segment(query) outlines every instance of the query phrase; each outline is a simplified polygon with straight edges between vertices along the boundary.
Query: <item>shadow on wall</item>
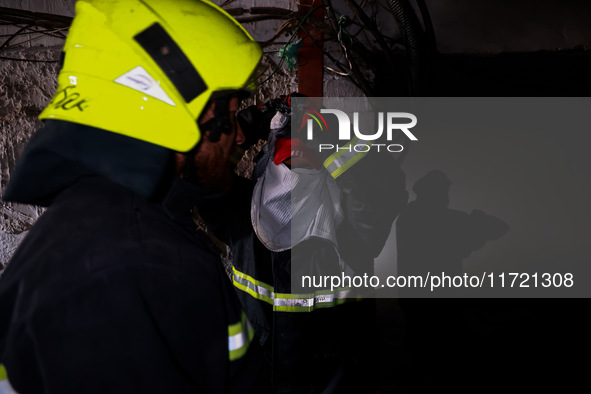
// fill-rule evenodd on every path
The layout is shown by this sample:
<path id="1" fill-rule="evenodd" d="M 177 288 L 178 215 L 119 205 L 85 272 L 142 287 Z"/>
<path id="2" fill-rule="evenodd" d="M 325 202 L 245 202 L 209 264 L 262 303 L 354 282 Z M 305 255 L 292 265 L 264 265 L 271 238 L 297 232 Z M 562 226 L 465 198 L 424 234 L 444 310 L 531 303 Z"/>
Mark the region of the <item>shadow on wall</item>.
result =
<path id="1" fill-rule="evenodd" d="M 451 182 L 445 173 L 434 169 L 418 180 L 412 189 L 417 196 L 400 215 L 397 221 L 398 275 L 424 275 L 429 272 L 432 274 L 463 275 L 463 260 L 473 252 L 482 248 L 487 241 L 497 240 L 508 232 L 509 226 L 504 222 L 480 210 L 474 210 L 469 214 L 465 212 L 448 208 L 450 202 L 449 193 Z M 401 290 L 413 292 L 411 288 Z M 411 292 L 404 296 L 412 296 Z"/>
<path id="2" fill-rule="evenodd" d="M 503 237 L 509 230 L 509 226 L 503 221 L 480 210 L 474 210 L 470 213 L 448 208 L 450 202 L 449 193 L 452 183 L 446 174 L 438 170 L 434 170 L 427 173 L 414 184 L 413 190 L 417 196 L 400 215 L 397 221 L 398 275 L 439 275 L 444 273 L 450 277 L 463 275 L 463 260 L 473 252 L 482 248 L 486 243 Z M 467 330 L 471 330 L 480 325 L 488 329 L 494 325 L 487 321 L 488 315 L 479 316 L 485 311 L 479 311 L 478 316 L 465 308 L 465 300 L 445 298 L 453 295 L 453 289 L 448 287 L 437 293 L 436 298 L 411 298 L 415 297 L 433 297 L 432 293 L 419 293 L 420 289 L 406 288 L 399 289 L 398 304 L 402 310 L 404 325 L 402 348 L 402 366 L 407 385 L 414 387 L 421 380 L 416 371 L 428 371 L 445 370 L 452 354 L 462 354 L 466 347 Z"/>

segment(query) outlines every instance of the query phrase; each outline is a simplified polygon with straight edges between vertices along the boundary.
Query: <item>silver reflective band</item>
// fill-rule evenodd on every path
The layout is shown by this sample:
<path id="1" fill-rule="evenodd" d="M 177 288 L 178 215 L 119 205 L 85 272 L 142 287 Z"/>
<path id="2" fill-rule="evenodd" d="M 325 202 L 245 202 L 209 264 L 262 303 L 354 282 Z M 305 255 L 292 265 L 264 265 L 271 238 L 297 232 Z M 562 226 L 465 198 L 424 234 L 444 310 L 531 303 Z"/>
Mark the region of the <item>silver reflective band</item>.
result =
<path id="1" fill-rule="evenodd" d="M 369 150 L 356 150 L 355 147 L 359 145 L 362 146 L 370 146 L 373 144 L 369 141 L 365 141 L 354 138 L 349 143 L 342 147 L 338 148 L 336 152 L 327 158 L 323 164 L 326 169 L 335 179 L 354 165 L 366 155 Z"/>
<path id="2" fill-rule="evenodd" d="M 255 298 L 263 301 L 273 306 L 273 311 L 292 312 L 309 312 L 321 308 L 332 307 L 348 301 L 355 301 L 359 299 L 354 297 L 353 289 L 348 288 L 338 289 L 334 291 L 320 291 L 308 294 L 299 294 L 275 293 L 272 286 L 256 280 L 233 267 L 234 274 L 233 279 L 234 286 Z"/>
<path id="3" fill-rule="evenodd" d="M 18 394 L 12 387 L 10 384 L 5 367 L 1 364 L 0 365 L 0 394 Z"/>
<path id="4" fill-rule="evenodd" d="M 5 380 L 1 380 L 0 383 L 0 394 L 18 394 L 12 387 L 7 379 Z"/>
<path id="5" fill-rule="evenodd" d="M 229 336 L 228 341 L 229 341 L 228 345 L 229 351 L 237 350 L 241 348 L 249 343 L 248 336 L 248 332 L 253 328 L 247 320 L 245 326 L 242 331 L 232 336 Z"/>
<path id="6" fill-rule="evenodd" d="M 245 355 L 254 336 L 254 330 L 247 319 L 245 314 L 243 311 L 239 322 L 228 326 L 228 349 L 230 362 L 240 358 Z"/>
<path id="7" fill-rule="evenodd" d="M 323 307 L 323 304 L 332 304 L 327 306 L 332 306 L 338 303 L 338 301 L 347 298 L 351 293 L 352 289 L 348 289 L 326 294 L 317 294 L 308 298 L 294 298 L 298 295 L 289 295 L 289 298 L 274 298 L 274 306 L 283 307 Z M 288 296 L 287 294 L 282 296 Z"/>
<path id="8" fill-rule="evenodd" d="M 255 280 L 247 275 L 240 272 L 233 267 L 233 281 L 235 286 L 240 289 L 248 293 L 254 297 L 265 301 L 271 304 L 274 297 L 274 292 L 271 286 L 267 285 Z"/>

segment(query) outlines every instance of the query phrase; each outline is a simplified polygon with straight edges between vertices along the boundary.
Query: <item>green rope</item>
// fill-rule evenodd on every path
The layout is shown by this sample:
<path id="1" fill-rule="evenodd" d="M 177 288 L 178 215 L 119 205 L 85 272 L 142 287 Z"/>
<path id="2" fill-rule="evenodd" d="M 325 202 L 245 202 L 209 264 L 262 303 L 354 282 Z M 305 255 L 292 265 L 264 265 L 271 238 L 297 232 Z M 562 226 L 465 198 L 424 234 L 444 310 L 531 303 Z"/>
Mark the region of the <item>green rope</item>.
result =
<path id="1" fill-rule="evenodd" d="M 286 45 L 279 49 L 277 54 L 280 56 L 280 61 L 272 72 L 264 81 L 259 84 L 260 87 L 267 82 L 277 71 L 285 58 L 287 54 L 292 54 L 293 51 L 295 51 L 291 58 L 292 64 L 292 68 L 295 61 L 295 57 L 297 56 L 297 52 L 301 45 L 295 46 L 297 42 L 292 44 L 293 39 L 295 38 L 298 32 L 301 27 L 312 13 L 323 6 L 316 6 L 309 11 L 302 19 L 296 28 L 293 34 L 288 41 Z M 291 71 L 291 67 L 289 67 L 289 61 L 288 63 L 288 67 Z"/>

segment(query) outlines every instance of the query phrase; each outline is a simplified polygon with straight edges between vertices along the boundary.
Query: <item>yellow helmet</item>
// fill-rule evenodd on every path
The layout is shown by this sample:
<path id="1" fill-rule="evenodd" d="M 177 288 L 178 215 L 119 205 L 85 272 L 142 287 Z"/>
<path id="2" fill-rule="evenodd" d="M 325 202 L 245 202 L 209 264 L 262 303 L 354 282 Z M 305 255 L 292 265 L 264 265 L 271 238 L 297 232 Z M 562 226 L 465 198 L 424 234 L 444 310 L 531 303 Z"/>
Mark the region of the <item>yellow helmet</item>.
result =
<path id="1" fill-rule="evenodd" d="M 58 79 L 58 88 L 51 101 L 40 115 L 40 119 L 55 119 L 88 125 L 145 141 L 178 151 L 187 152 L 200 140 L 200 133 L 197 120 L 214 92 L 255 89 L 251 77 L 262 56 L 262 50 L 243 27 L 222 9 L 209 1 L 199 0 L 79 0 L 76 5 L 76 13 L 64 47 L 65 57 Z"/>

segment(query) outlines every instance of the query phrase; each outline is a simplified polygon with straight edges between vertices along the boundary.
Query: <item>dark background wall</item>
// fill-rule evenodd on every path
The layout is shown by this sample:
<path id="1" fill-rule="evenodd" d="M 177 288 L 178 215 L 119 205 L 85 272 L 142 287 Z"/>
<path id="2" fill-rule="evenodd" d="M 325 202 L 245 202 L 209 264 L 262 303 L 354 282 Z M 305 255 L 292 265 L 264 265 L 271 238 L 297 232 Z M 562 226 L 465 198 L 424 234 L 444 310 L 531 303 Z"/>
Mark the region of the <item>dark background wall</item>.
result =
<path id="1" fill-rule="evenodd" d="M 591 2 L 583 0 L 425 0 L 431 13 L 437 39 L 439 51 L 443 53 L 462 53 L 491 54 L 506 52 L 554 51 L 581 48 L 591 49 Z"/>

